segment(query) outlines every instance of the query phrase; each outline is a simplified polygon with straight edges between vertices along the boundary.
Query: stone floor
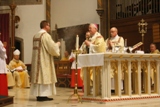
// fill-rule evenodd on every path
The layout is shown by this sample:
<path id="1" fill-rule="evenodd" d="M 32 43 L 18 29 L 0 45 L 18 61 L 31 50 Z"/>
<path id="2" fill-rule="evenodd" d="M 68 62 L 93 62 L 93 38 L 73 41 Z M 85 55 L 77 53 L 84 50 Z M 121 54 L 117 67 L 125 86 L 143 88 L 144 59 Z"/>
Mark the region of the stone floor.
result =
<path id="1" fill-rule="evenodd" d="M 12 88 L 14 89 L 9 89 L 9 94 L 10 96 L 14 96 L 14 104 L 6 106 L 4 107 L 160 107 L 160 100 L 159 98 L 151 99 L 136 100 L 120 101 L 108 102 L 104 103 L 96 102 L 87 102 L 77 103 L 77 101 L 75 100 L 73 100 L 68 103 L 67 102 L 70 95 L 72 95 L 73 91 L 73 89 L 67 88 L 57 88 L 57 95 L 52 97 L 55 99 L 53 101 L 37 102 L 35 97 L 29 94 L 30 90 L 28 87 L 28 89 L 16 88 Z M 80 88 L 79 90 L 79 94 L 81 95 L 83 94 Z M 75 99 L 74 97 L 73 99 Z"/>

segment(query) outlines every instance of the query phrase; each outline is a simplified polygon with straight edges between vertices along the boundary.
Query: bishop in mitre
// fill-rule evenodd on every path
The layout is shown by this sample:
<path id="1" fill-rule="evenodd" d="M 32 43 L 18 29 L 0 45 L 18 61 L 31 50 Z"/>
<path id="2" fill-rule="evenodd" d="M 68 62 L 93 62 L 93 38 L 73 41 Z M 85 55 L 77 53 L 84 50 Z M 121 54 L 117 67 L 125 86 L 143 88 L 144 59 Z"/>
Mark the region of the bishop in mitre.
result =
<path id="1" fill-rule="evenodd" d="M 87 45 L 89 48 L 89 53 L 99 53 L 107 51 L 106 50 L 106 44 L 105 44 L 103 36 L 98 32 L 98 28 L 96 24 L 91 24 L 89 25 L 90 39 L 89 40 L 85 40 L 86 47 Z"/>
<path id="2" fill-rule="evenodd" d="M 89 40 L 85 40 L 85 43 L 86 47 L 90 48 L 89 49 L 89 54 L 96 53 L 101 53 L 106 51 L 106 46 L 103 36 L 98 32 L 98 28 L 96 24 L 90 24 L 89 26 L 89 30 L 90 36 Z M 93 71 L 92 67 L 89 67 L 88 69 L 90 72 L 90 80 L 91 78 L 90 86 L 94 85 L 93 84 Z M 96 71 L 98 71 L 102 68 L 98 67 L 97 66 Z M 96 74 L 99 75 L 101 74 Z M 83 79 L 83 76 L 82 77 Z"/>
<path id="3" fill-rule="evenodd" d="M 37 101 L 48 101 L 53 100 L 53 98 L 49 98 L 46 96 L 51 96 L 54 94 L 56 94 L 56 89 L 55 84 L 57 81 L 55 69 L 53 56 L 60 56 L 60 52 L 59 45 L 60 47 L 60 42 L 55 43 L 52 39 L 51 35 L 48 32 L 50 31 L 50 27 L 49 23 L 45 20 L 43 21 L 41 21 L 40 26 L 41 30 L 36 34 L 34 35 L 33 40 L 33 46 L 32 57 L 31 80 L 31 95 L 33 95 L 37 97 Z"/>
<path id="4" fill-rule="evenodd" d="M 114 50 L 115 46 L 119 46 L 119 51 L 123 51 L 124 45 L 124 41 L 123 37 L 119 36 L 118 33 L 118 29 L 116 27 L 112 27 L 110 30 L 111 37 L 109 37 L 106 41 L 106 50 L 110 52 L 114 52 Z M 112 68 L 111 70 L 111 89 L 114 90 L 115 89 L 115 85 L 114 78 L 115 72 Z M 122 79 L 121 86 L 123 90 L 123 81 Z M 123 73 L 122 76 L 123 78 Z"/>
<path id="5" fill-rule="evenodd" d="M 26 88 L 30 87 L 29 79 L 29 75 L 28 74 L 27 68 L 23 62 L 19 59 L 20 55 L 20 52 L 17 48 L 13 53 L 13 58 L 10 62 L 9 64 L 9 68 L 11 71 L 15 71 L 13 72 L 13 76 L 15 81 L 15 85 L 22 88 Z"/>

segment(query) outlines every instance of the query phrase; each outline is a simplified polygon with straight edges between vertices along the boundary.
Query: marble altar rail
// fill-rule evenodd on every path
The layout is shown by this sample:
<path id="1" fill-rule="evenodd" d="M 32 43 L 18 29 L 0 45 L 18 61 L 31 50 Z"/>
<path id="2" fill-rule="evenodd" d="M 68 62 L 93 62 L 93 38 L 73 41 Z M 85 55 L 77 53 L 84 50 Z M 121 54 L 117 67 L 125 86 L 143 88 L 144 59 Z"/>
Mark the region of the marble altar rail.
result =
<path id="1" fill-rule="evenodd" d="M 87 55 L 83 54 L 78 57 L 79 61 L 78 63 L 79 65 L 80 63 L 83 68 L 84 76 L 84 93 L 83 100 L 95 100 L 99 101 L 104 100 L 102 101 L 115 100 L 113 99 L 119 100 L 123 99 L 146 98 L 151 98 L 160 97 L 160 54 L 126 54 L 110 53 L 106 53 L 104 54 L 93 54 Z M 111 77 L 114 78 L 115 93 L 111 93 Z M 123 79 L 123 91 L 122 89 L 121 82 Z M 99 57 L 103 57 L 103 60 Z M 82 64 L 85 63 L 85 65 Z M 86 59 L 88 60 L 83 60 Z M 91 77 L 92 74 L 92 79 Z"/>

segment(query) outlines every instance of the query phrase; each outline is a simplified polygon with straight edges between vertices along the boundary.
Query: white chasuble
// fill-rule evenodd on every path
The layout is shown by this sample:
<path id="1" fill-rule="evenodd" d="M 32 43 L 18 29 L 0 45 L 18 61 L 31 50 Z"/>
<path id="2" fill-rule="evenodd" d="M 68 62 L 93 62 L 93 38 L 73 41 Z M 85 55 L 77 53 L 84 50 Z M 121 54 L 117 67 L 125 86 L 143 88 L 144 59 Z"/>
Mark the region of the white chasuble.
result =
<path id="1" fill-rule="evenodd" d="M 91 38 L 91 40 L 90 38 L 91 43 L 89 47 L 89 53 L 98 53 L 105 52 L 106 48 L 106 45 L 103 37 L 100 33 L 96 32 Z"/>

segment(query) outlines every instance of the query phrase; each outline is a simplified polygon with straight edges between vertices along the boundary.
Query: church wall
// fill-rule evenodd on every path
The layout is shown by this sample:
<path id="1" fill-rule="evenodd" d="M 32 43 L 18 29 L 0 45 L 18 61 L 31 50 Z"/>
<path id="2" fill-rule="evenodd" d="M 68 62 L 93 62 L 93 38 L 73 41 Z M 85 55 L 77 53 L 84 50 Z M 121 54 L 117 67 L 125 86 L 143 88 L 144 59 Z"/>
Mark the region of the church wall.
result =
<path id="1" fill-rule="evenodd" d="M 95 23 L 99 24 L 99 17 L 96 11 L 97 7 L 97 0 L 51 0 L 51 29 L 53 30 L 56 23 L 58 26 L 58 28 L 66 27 L 76 25 L 90 23 Z M 16 11 L 16 15 L 20 16 L 21 20 L 19 23 L 19 27 L 20 28 L 16 29 L 16 36 L 24 39 L 24 62 L 28 64 L 31 63 L 32 49 L 32 39 L 34 34 L 39 31 L 39 22 L 44 19 L 45 19 L 45 10 L 46 12 L 45 5 L 45 0 L 43 0 L 43 4 L 39 5 L 27 5 L 17 6 Z"/>
<path id="2" fill-rule="evenodd" d="M 19 25 L 18 29 L 15 30 L 15 36 L 20 38 L 23 39 L 24 43 L 24 62 L 25 64 L 29 64 L 31 63 L 32 51 L 32 41 L 33 35 L 39 31 L 40 30 L 39 25 L 40 21 L 45 19 L 46 14 L 45 13 L 46 8 L 45 5 L 46 5 L 45 0 L 43 0 L 43 4 L 31 5 L 19 5 L 17 6 L 15 11 L 15 15 L 18 15 L 20 18 L 20 22 L 18 23 Z M 10 12 L 10 10 L 9 6 L 0 6 L 1 13 L 3 11 Z"/>
<path id="3" fill-rule="evenodd" d="M 52 7 L 51 8 L 51 22 L 52 28 L 53 30 L 56 23 L 58 26 L 58 28 L 67 27 L 76 25 L 80 25 L 90 23 L 95 23 L 100 24 L 99 17 L 96 11 L 97 7 L 97 0 L 51 0 Z"/>
<path id="4" fill-rule="evenodd" d="M 97 0 L 51 0 L 51 29 L 54 30 L 55 23 L 56 24 L 57 24 L 59 29 L 60 28 L 67 27 L 76 25 L 80 25 L 90 23 L 95 23 L 99 24 L 99 17 L 96 11 L 97 7 Z M 45 13 L 46 11 L 46 5 L 45 1 L 47 0 L 43 0 L 43 4 L 31 5 L 18 5 L 16 8 L 15 15 L 18 15 L 20 18 L 19 26 L 18 29 L 15 30 L 15 36 L 23 39 L 24 43 L 24 63 L 29 64 L 31 63 L 32 49 L 32 39 L 34 35 L 34 34 L 38 32 L 40 28 L 39 27 L 39 22 L 44 19 L 45 19 L 46 15 Z M 7 7 L 0 7 L 3 9 L 9 9 L 8 5 Z"/>
<path id="5" fill-rule="evenodd" d="M 153 44 L 153 24 L 160 23 L 160 18 L 159 20 L 160 15 L 159 13 L 157 14 L 152 14 L 140 16 L 137 16 L 135 17 L 122 19 L 114 20 L 111 21 L 111 27 L 115 26 L 116 27 L 118 28 L 119 35 L 123 37 L 125 38 L 123 39 L 127 39 L 127 42 L 128 46 L 132 46 L 141 41 L 142 41 L 142 37 L 138 30 L 138 22 L 140 22 L 142 18 L 143 19 L 148 23 L 147 30 L 147 32 L 144 37 L 144 47 L 146 52 L 149 52 L 150 51 L 149 47 L 152 42 Z M 156 43 L 158 49 L 160 49 L 160 43 Z"/>
<path id="6" fill-rule="evenodd" d="M 46 15 L 45 14 L 45 0 L 43 0 L 43 4 L 37 5 L 25 5 L 17 6 L 16 11 L 16 16 L 17 14 L 20 18 L 19 26 L 18 29 L 15 30 L 15 35 L 18 37 L 22 38 L 24 42 L 24 63 L 29 64 L 31 63 L 32 51 L 32 41 L 34 34 L 38 32 L 40 29 L 39 24 L 41 20 L 44 20 Z"/>

